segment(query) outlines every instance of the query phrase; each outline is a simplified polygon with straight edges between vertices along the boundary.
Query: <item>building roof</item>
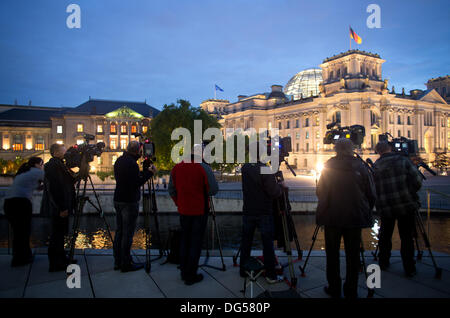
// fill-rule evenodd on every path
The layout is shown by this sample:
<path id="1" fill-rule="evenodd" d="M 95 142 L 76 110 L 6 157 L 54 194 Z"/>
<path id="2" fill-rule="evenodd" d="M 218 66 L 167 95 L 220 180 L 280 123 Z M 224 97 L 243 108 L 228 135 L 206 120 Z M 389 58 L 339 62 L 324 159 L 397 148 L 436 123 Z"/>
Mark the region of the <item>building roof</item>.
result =
<path id="1" fill-rule="evenodd" d="M 370 57 L 379 58 L 381 57 L 377 54 L 364 51 L 361 51 L 356 49 L 354 50 L 349 50 L 345 52 L 341 52 L 341 53 L 325 59 L 323 62 L 324 63 L 341 58 L 341 57 L 353 54 L 359 54 L 368 56 Z"/>
<path id="2" fill-rule="evenodd" d="M 72 109 L 68 109 L 65 113 L 85 113 L 93 115 L 95 114 L 100 115 L 104 115 L 125 106 L 129 108 L 146 117 L 155 117 L 160 111 L 144 102 L 122 101 L 107 100 L 95 99 L 91 99 Z"/>
<path id="3" fill-rule="evenodd" d="M 57 108 L 53 110 L 47 110 L 15 109 L 11 109 L 4 112 L 0 113 L 0 121 L 18 121 L 41 122 L 50 122 L 50 117 L 60 112 L 60 109 Z"/>

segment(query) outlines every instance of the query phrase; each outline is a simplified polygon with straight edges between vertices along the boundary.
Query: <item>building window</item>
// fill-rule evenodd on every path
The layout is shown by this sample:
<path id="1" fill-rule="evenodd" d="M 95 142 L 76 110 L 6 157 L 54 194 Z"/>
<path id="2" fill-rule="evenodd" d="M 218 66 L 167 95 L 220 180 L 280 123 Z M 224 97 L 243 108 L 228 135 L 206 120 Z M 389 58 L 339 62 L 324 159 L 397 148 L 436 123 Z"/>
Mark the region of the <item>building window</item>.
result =
<path id="1" fill-rule="evenodd" d="M 117 155 L 113 155 L 112 158 L 112 165 L 114 165 L 117 159 Z"/>
<path id="2" fill-rule="evenodd" d="M 308 127 L 309 127 L 309 118 L 305 118 L 305 125 L 303 126 Z"/>
<path id="3" fill-rule="evenodd" d="M 62 134 L 63 132 L 63 126 L 61 125 L 57 125 L 57 134 Z"/>
<path id="4" fill-rule="evenodd" d="M 142 131 L 144 134 L 147 133 L 148 127 L 147 126 L 143 126 L 142 129 Z M 268 129 L 271 129 L 271 123 L 269 123 L 270 128 Z"/>
<path id="5" fill-rule="evenodd" d="M 309 152 L 309 143 L 306 143 L 306 152 Z"/>
<path id="6" fill-rule="evenodd" d="M 127 133 L 127 125 L 126 124 L 122 124 L 121 127 L 121 133 Z"/>
<path id="7" fill-rule="evenodd" d="M 407 138 L 411 138 L 411 133 L 408 129 L 407 136 Z"/>
<path id="8" fill-rule="evenodd" d="M 339 68 L 337 71 L 337 76 L 335 76 L 339 79 L 341 75 L 340 70 Z"/>
<path id="9" fill-rule="evenodd" d="M 447 128 L 450 128 L 450 118 L 448 118 L 447 121 Z"/>
<path id="10" fill-rule="evenodd" d="M 398 123 L 396 124 L 400 124 L 398 125 L 402 124 L 401 117 L 402 116 L 398 115 Z"/>
<path id="11" fill-rule="evenodd" d="M 110 133 L 114 133 L 113 134 L 117 133 L 117 125 L 115 124 L 111 124 L 110 127 Z"/>
<path id="12" fill-rule="evenodd" d="M 57 139 L 56 144 L 63 145 L 63 141 L 62 140 L 58 140 Z"/>
<path id="13" fill-rule="evenodd" d="M 112 149 L 116 149 L 117 147 L 117 143 L 116 139 L 111 139 L 110 142 L 110 148 Z"/>
<path id="14" fill-rule="evenodd" d="M 82 124 L 77 124 L 77 132 L 83 132 L 84 130 L 84 125 Z"/>
<path id="15" fill-rule="evenodd" d="M 282 128 L 282 124 L 280 121 L 278 124 L 278 129 L 281 130 Z"/>
<path id="16" fill-rule="evenodd" d="M 132 125 L 131 128 L 131 133 L 135 134 L 136 132 L 137 134 L 137 126 L 136 125 Z"/>
<path id="17" fill-rule="evenodd" d="M 295 128 L 299 128 L 299 121 L 297 118 L 296 121 Z"/>
<path id="18" fill-rule="evenodd" d="M 305 157 L 304 162 L 304 167 L 306 168 L 308 164 L 307 165 L 307 160 Z"/>
<path id="19" fill-rule="evenodd" d="M 427 126 L 431 126 L 433 125 L 432 116 L 432 112 L 425 112 L 424 121 L 424 125 Z"/>
<path id="20" fill-rule="evenodd" d="M 370 111 L 370 114 L 371 126 L 375 125 L 377 122 L 377 118 L 376 114 L 372 111 Z"/>
<path id="21" fill-rule="evenodd" d="M 289 119 L 286 123 L 286 129 L 290 129 L 290 122 Z"/>
<path id="22" fill-rule="evenodd" d="M 332 122 L 334 122 L 338 124 L 342 123 L 341 122 L 341 113 L 340 111 L 336 111 L 333 115 L 332 118 Z"/>
<path id="23" fill-rule="evenodd" d="M 84 140 L 82 139 L 77 139 L 76 142 L 77 145 L 83 144 L 84 142 Z"/>
<path id="24" fill-rule="evenodd" d="M 389 114 L 389 124 L 393 124 L 394 120 L 393 122 L 393 114 Z"/>
<path id="25" fill-rule="evenodd" d="M 298 160 L 296 157 L 294 160 L 294 168 L 297 169 L 298 167 Z"/>
<path id="26" fill-rule="evenodd" d="M 23 143 L 22 136 L 20 135 L 14 135 L 13 140 L 13 145 L 12 147 L 13 151 L 23 151 Z"/>
<path id="27" fill-rule="evenodd" d="M 318 130 L 316 133 L 316 138 L 319 139 L 320 137 L 320 133 Z"/>
<path id="28" fill-rule="evenodd" d="M 299 143 L 296 143 L 296 152 L 300 151 L 299 150 Z"/>
<path id="29" fill-rule="evenodd" d="M 102 163 L 102 157 L 101 156 L 97 156 L 97 165 L 101 165 Z"/>
<path id="30" fill-rule="evenodd" d="M 13 144 L 13 151 L 23 151 L 23 144 Z"/>
<path id="31" fill-rule="evenodd" d="M 103 125 L 97 125 L 97 133 L 103 133 Z"/>
<path id="32" fill-rule="evenodd" d="M 407 116 L 407 125 L 411 125 L 411 117 L 409 116 Z"/>
<path id="33" fill-rule="evenodd" d="M 331 71 L 330 74 L 329 78 L 332 79 L 333 79 L 334 75 L 333 71 Z"/>
<path id="34" fill-rule="evenodd" d="M 35 146 L 35 150 L 40 151 L 44 150 L 44 137 L 42 136 L 38 136 L 36 137 Z"/>
<path id="35" fill-rule="evenodd" d="M 315 116 L 315 126 L 319 126 L 320 122 L 319 116 Z"/>
<path id="36" fill-rule="evenodd" d="M 401 132 L 402 131 L 398 130 L 398 137 L 401 137 Z"/>
<path id="37" fill-rule="evenodd" d="M 122 150 L 125 150 L 127 146 L 127 139 L 123 138 L 121 138 L 120 142 L 120 146 Z"/>
<path id="38" fill-rule="evenodd" d="M 296 138 L 297 140 L 300 139 L 300 134 L 298 131 L 296 134 Z"/>

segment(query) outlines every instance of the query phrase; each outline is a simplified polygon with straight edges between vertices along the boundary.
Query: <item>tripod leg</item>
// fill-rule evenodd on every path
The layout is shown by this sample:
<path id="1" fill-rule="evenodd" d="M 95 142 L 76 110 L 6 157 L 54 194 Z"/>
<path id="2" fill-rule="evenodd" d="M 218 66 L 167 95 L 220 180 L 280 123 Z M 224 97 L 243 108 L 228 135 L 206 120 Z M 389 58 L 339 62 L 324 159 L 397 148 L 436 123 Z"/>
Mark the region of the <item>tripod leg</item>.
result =
<path id="1" fill-rule="evenodd" d="M 218 241 L 218 245 L 221 259 L 222 264 L 222 268 L 224 272 L 226 269 L 226 268 L 223 257 L 222 247 L 221 243 L 219 230 L 216 222 L 215 215 L 215 211 L 213 211 L 213 222 L 217 237 Z"/>
<path id="2" fill-rule="evenodd" d="M 73 224 L 73 231 L 72 236 L 70 241 L 69 258 L 69 262 L 72 263 L 74 256 L 76 240 L 79 232 L 79 226 L 80 220 L 83 210 L 86 199 L 85 197 L 87 180 L 85 178 L 81 197 L 79 194 L 80 192 L 80 188 L 81 180 L 77 182 L 76 203 L 76 207 Z"/>
<path id="3" fill-rule="evenodd" d="M 112 236 L 110 227 L 108 222 L 105 216 L 100 203 L 99 197 L 96 191 L 90 175 L 88 176 L 93 192 L 97 202 L 97 208 L 89 199 L 88 202 L 89 202 L 96 208 L 103 220 L 106 226 L 107 232 L 110 239 L 113 244 L 113 238 Z"/>
<path id="4" fill-rule="evenodd" d="M 288 261 L 290 276 L 291 278 L 290 287 L 294 289 L 296 288 L 297 279 L 296 279 L 294 270 L 293 265 L 292 256 L 292 252 L 289 239 L 289 234 L 287 221 L 285 212 L 283 212 L 282 217 L 282 223 L 285 240 L 285 245 L 286 253 L 288 257 Z"/>
<path id="5" fill-rule="evenodd" d="M 164 255 L 163 246 L 160 233 L 158 215 L 157 217 L 158 207 L 157 209 L 156 195 L 153 178 L 151 178 L 150 181 L 150 185 L 149 192 L 151 189 L 151 210 L 154 217 L 155 227 L 156 232 L 155 233 L 157 243 L 158 241 L 159 251 L 159 257 L 158 259 L 162 257 Z"/>
<path id="6" fill-rule="evenodd" d="M 241 251 L 241 247 L 240 246 L 237 252 L 233 257 L 233 266 L 237 267 L 238 266 L 237 261 L 237 260 L 239 256 Z"/>
<path id="7" fill-rule="evenodd" d="M 362 237 L 361 235 L 360 244 L 360 248 L 362 267 L 366 280 L 366 282 L 368 277 L 367 273 L 365 259 L 364 251 L 365 253 Z M 374 294 L 374 289 L 370 288 L 368 288 L 368 293 L 367 298 L 373 298 Z"/>
<path id="8" fill-rule="evenodd" d="M 431 250 L 431 245 L 427 236 L 424 225 L 421 218 L 420 213 L 418 210 L 416 213 L 416 218 L 418 226 L 423 238 L 425 245 L 427 248 L 431 257 L 433 265 L 435 269 L 435 278 L 440 279 L 442 275 L 442 269 L 438 267 Z"/>
<path id="9" fill-rule="evenodd" d="M 316 225 L 312 239 L 312 243 L 309 250 L 303 266 L 299 266 L 299 268 L 301 272 L 301 276 L 304 277 L 305 277 L 305 269 L 307 264 L 312 250 L 316 240 L 320 226 L 318 225 Z"/>
<path id="10" fill-rule="evenodd" d="M 303 255 L 303 253 L 301 249 L 296 231 L 294 222 L 293 221 L 292 215 L 289 211 L 288 218 L 288 224 L 290 232 L 292 235 L 293 236 L 297 251 L 298 254 L 297 259 L 297 260 L 301 260 Z"/>

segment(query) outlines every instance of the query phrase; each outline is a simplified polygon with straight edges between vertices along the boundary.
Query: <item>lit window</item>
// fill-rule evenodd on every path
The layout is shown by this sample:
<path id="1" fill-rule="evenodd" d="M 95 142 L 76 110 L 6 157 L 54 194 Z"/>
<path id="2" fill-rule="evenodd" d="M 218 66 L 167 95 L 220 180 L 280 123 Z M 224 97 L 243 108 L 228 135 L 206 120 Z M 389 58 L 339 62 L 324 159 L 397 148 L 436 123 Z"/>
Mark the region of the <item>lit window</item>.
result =
<path id="1" fill-rule="evenodd" d="M 82 124 L 77 124 L 77 132 L 83 132 L 84 130 L 84 125 Z"/>
<path id="2" fill-rule="evenodd" d="M 44 150 L 44 137 L 42 136 L 37 136 L 35 142 L 35 150 L 39 151 L 40 149 L 40 151 Z"/>
<path id="3" fill-rule="evenodd" d="M 116 149 L 117 146 L 116 139 L 111 139 L 110 142 L 110 148 L 112 149 Z"/>
<path id="4" fill-rule="evenodd" d="M 134 133 L 132 134 L 137 133 L 137 126 L 136 125 L 132 125 L 131 129 L 131 133 Z"/>
<path id="5" fill-rule="evenodd" d="M 320 137 L 320 133 L 318 130 L 316 133 L 316 138 L 319 139 Z"/>
<path id="6" fill-rule="evenodd" d="M 63 143 L 63 141 L 62 140 L 58 140 L 57 139 L 56 144 L 62 145 Z"/>
<path id="7" fill-rule="evenodd" d="M 319 124 L 319 116 L 316 116 L 315 119 L 315 125 L 318 126 Z"/>
<path id="8" fill-rule="evenodd" d="M 450 118 L 448 118 L 447 121 L 447 128 L 450 128 Z"/>
<path id="9" fill-rule="evenodd" d="M 112 158 L 112 165 L 114 165 L 117 159 L 117 155 L 113 155 Z"/>
<path id="10" fill-rule="evenodd" d="M 120 146 L 122 150 L 125 150 L 127 146 L 127 140 L 125 139 L 121 139 L 120 142 Z"/>
<path id="11" fill-rule="evenodd" d="M 84 142 L 84 140 L 82 139 L 77 139 L 76 144 L 77 142 L 77 145 L 83 144 Z"/>
<path id="12" fill-rule="evenodd" d="M 300 134 L 298 131 L 296 134 L 296 139 L 300 139 Z M 297 145 L 298 145 L 298 144 L 297 143 Z"/>
<path id="13" fill-rule="evenodd" d="M 97 133 L 103 133 L 103 125 L 97 125 Z"/>
<path id="14" fill-rule="evenodd" d="M 124 123 L 122 126 L 121 124 L 121 133 L 127 133 L 127 127 Z"/>
<path id="15" fill-rule="evenodd" d="M 102 163 L 102 158 L 103 157 L 99 156 L 97 158 L 97 165 L 101 165 Z"/>
<path id="16" fill-rule="evenodd" d="M 102 139 L 98 139 L 97 142 L 98 143 L 103 142 L 103 140 Z"/>
<path id="17" fill-rule="evenodd" d="M 110 127 L 110 133 L 117 133 L 117 128 L 115 124 L 111 124 Z"/>
<path id="18" fill-rule="evenodd" d="M 306 137 L 304 138 L 309 139 L 309 132 L 306 132 Z"/>
<path id="19" fill-rule="evenodd" d="M 62 134 L 63 132 L 63 126 L 61 125 L 57 125 L 57 132 L 58 134 Z"/>
<path id="20" fill-rule="evenodd" d="M 142 128 L 142 132 L 144 133 L 148 133 L 147 132 L 148 127 L 147 126 L 143 126 Z"/>

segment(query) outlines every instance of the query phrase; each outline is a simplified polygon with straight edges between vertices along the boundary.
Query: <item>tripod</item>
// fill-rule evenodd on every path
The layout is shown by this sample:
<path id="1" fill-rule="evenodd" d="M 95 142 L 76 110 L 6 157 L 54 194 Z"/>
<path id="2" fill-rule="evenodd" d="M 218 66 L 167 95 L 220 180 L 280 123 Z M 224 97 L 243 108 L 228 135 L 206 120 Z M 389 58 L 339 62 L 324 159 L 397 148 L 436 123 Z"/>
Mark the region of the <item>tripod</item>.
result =
<path id="1" fill-rule="evenodd" d="M 301 272 L 301 276 L 305 278 L 305 269 L 307 265 L 309 258 L 317 237 L 320 227 L 319 225 L 316 225 L 313 235 L 312 239 L 312 243 L 309 250 L 303 266 L 299 266 L 299 268 Z M 364 253 L 365 253 L 363 241 L 361 236 L 360 241 L 360 245 L 361 263 L 361 267 L 364 272 L 366 280 L 367 280 L 368 275 L 367 274 L 366 268 L 365 257 Z M 374 294 L 374 289 L 368 288 L 368 293 L 367 298 L 372 298 Z"/>
<path id="2" fill-rule="evenodd" d="M 208 265 L 209 255 L 209 247 L 207 247 L 206 252 L 206 257 L 204 263 L 200 266 L 203 267 L 207 267 L 223 271 L 226 271 L 226 267 L 224 262 L 222 248 L 219 230 L 216 221 L 216 214 L 212 198 L 210 196 L 209 198 L 209 203 L 210 211 L 209 211 L 212 217 L 211 238 L 211 249 L 214 249 L 214 234 L 216 234 L 218 242 L 219 249 L 222 265 L 222 267 L 218 267 L 210 265 Z"/>
<path id="3" fill-rule="evenodd" d="M 151 262 L 162 258 L 164 255 L 163 245 L 161 239 L 157 214 L 158 209 L 157 208 L 155 188 L 153 178 L 151 178 L 146 182 L 147 186 L 147 193 L 145 193 L 145 183 L 142 187 L 143 207 L 144 224 L 146 257 L 145 269 L 148 274 L 151 269 Z M 155 237 L 159 247 L 159 256 L 151 260 L 150 248 L 151 244 L 150 239 L 151 238 L 150 231 L 151 233 L 150 223 L 151 215 L 153 215 L 155 224 Z"/>
<path id="4" fill-rule="evenodd" d="M 87 168 L 80 168 L 80 174 L 81 178 L 78 180 L 76 187 L 76 207 L 74 215 L 73 228 L 73 233 L 70 242 L 69 258 L 69 262 L 72 264 L 73 260 L 76 240 L 79 233 L 80 220 L 83 213 L 83 210 L 86 203 L 87 202 L 96 209 L 100 216 L 103 220 L 106 226 L 107 232 L 112 243 L 113 239 L 111 234 L 110 227 L 104 215 L 98 196 L 91 178 L 89 174 L 89 165 L 87 165 Z M 96 200 L 96 205 L 86 194 L 86 189 L 88 179 L 91 186 Z M 81 182 L 83 182 L 82 190 L 80 195 L 80 190 Z"/>
<path id="5" fill-rule="evenodd" d="M 281 198 L 277 199 L 276 203 L 277 211 L 281 216 L 281 221 L 283 230 L 284 242 L 284 247 L 285 251 L 288 256 L 288 263 L 282 267 L 288 266 L 289 268 L 291 280 L 289 284 L 291 288 L 296 288 L 297 281 L 294 270 L 292 256 L 292 250 L 290 242 L 291 237 L 294 239 L 298 254 L 297 260 L 301 260 L 303 253 L 300 246 L 291 213 L 291 207 L 289 203 L 288 194 L 283 189 Z M 279 170 L 275 175 L 278 184 L 284 181 L 283 173 Z M 240 247 L 237 252 L 233 257 L 233 265 L 237 267 L 237 259 L 241 251 Z M 295 176 L 296 176 L 295 172 L 285 159 L 280 162 L 284 161 L 287 166 L 293 174 Z"/>

